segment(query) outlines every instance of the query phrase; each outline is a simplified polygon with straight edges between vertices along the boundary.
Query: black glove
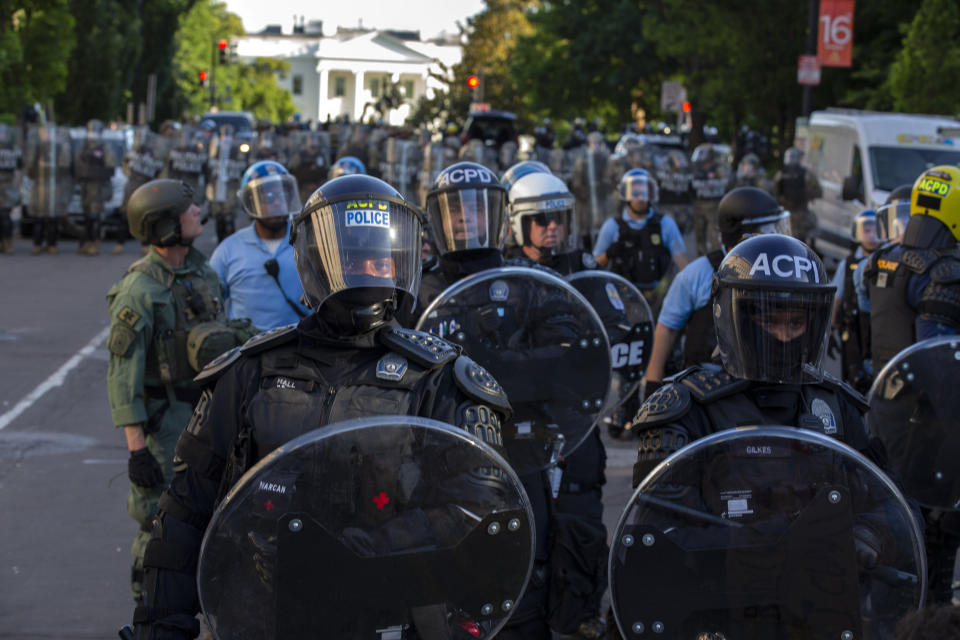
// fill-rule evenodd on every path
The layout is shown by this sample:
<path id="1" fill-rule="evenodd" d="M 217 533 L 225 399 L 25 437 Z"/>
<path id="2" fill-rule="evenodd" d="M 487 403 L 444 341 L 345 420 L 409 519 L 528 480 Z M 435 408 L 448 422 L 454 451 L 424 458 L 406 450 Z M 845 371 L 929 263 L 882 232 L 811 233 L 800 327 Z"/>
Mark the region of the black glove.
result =
<path id="1" fill-rule="evenodd" d="M 624 256 L 624 248 L 622 244 L 618 242 L 614 242 L 609 246 L 605 252 L 608 259 L 620 258 Z"/>
<path id="2" fill-rule="evenodd" d="M 877 565 L 879 557 L 882 552 L 882 541 L 876 535 L 871 528 L 862 524 L 855 524 L 853 530 L 855 541 L 855 548 L 858 564 L 865 569 L 873 569 Z"/>
<path id="3" fill-rule="evenodd" d="M 150 452 L 148 448 L 145 447 L 131 452 L 128 462 L 128 474 L 131 482 L 134 484 L 144 488 L 154 488 L 163 485 L 164 481 L 163 471 L 159 463 Z"/>
<path id="4" fill-rule="evenodd" d="M 828 357 L 832 358 L 836 358 L 840 356 L 841 350 L 841 346 L 839 341 L 835 333 L 831 331 L 829 335 L 827 353 Z"/>

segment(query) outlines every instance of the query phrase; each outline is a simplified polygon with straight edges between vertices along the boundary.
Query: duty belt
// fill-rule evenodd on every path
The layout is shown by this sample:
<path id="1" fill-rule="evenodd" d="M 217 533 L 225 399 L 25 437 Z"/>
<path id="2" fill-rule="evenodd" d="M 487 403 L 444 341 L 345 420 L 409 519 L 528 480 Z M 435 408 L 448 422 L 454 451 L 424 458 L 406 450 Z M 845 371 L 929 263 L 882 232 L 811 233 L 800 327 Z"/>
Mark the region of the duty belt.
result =
<path id="1" fill-rule="evenodd" d="M 173 394 L 177 401 L 189 404 L 194 405 L 198 402 L 202 394 L 202 389 L 189 387 L 173 387 Z M 154 386 L 146 385 L 144 389 L 145 395 L 155 398 L 168 398 L 165 386 L 161 385 Z"/>

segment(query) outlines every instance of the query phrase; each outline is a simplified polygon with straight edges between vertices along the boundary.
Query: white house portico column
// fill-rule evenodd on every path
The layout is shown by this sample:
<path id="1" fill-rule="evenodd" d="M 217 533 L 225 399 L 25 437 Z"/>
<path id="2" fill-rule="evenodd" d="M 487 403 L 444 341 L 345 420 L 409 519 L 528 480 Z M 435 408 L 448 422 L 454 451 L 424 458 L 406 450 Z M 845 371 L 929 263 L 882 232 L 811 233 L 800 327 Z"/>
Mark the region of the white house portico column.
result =
<path id="1" fill-rule="evenodd" d="M 316 118 L 318 122 L 325 122 L 330 111 L 329 104 L 329 70 L 325 68 L 319 68 L 318 96 L 317 101 L 317 114 Z"/>
<path id="2" fill-rule="evenodd" d="M 353 103 L 352 115 L 351 119 L 355 122 L 359 120 L 362 114 L 364 85 L 364 71 L 358 70 L 353 72 L 354 80 Z"/>

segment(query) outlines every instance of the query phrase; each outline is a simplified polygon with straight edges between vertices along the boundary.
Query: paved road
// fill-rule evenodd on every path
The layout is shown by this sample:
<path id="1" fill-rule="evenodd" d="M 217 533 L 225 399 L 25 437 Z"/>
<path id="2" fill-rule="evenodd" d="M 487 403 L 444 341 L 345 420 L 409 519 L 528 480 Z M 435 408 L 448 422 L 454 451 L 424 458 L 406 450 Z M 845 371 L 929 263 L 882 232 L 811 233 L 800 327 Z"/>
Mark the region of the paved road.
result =
<path id="1" fill-rule="evenodd" d="M 93 258 L 75 255 L 76 242 L 62 241 L 60 256 L 29 255 L 29 243 L 18 239 L 14 256 L 0 256 L 0 413 L 0 637 L 28 640 L 71 638 L 112 638 L 119 625 L 131 619 L 132 601 L 129 595 L 129 545 L 137 527 L 125 512 L 127 458 L 123 435 L 111 426 L 105 383 L 108 354 L 104 346 L 108 324 L 104 294 L 139 254 L 138 244 L 129 242 L 123 255 Z M 609 442 L 605 519 L 612 530 L 629 495 L 632 444 L 626 442 Z M 208 229 L 196 246 L 209 254 L 213 245 L 212 229 Z"/>

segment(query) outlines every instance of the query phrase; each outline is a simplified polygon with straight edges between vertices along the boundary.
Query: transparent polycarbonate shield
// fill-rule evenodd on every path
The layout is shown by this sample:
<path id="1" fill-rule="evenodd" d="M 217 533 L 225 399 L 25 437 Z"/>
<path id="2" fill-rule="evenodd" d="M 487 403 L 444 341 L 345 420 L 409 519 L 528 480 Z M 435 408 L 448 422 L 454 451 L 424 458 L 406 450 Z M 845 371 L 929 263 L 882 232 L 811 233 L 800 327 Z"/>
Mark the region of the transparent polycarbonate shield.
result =
<path id="1" fill-rule="evenodd" d="M 399 416 L 385 416 L 340 422 L 302 435 L 270 453 L 242 477 L 217 508 L 204 536 L 198 567 L 199 602 L 209 626 L 218 640 L 262 640 L 302 638 L 400 639 L 490 638 L 503 626 L 523 591 L 532 566 L 534 543 L 533 516 L 523 487 L 508 463 L 497 452 L 463 430 L 432 420 Z"/>
<path id="2" fill-rule="evenodd" d="M 570 284 L 546 271 L 522 267 L 503 267 L 477 273 L 452 285 L 441 293 L 422 314 L 416 328 L 441 336 L 462 346 L 464 353 L 487 369 L 507 392 L 514 416 L 503 429 L 504 442 L 512 464 L 521 472 L 545 468 L 553 462 L 561 442 L 565 455 L 574 450 L 587 436 L 602 414 L 611 379 L 611 366 L 609 344 L 600 318 L 584 297 Z"/>
<path id="3" fill-rule="evenodd" d="M 816 432 L 788 427 L 754 427 L 719 432 L 685 446 L 658 465 L 641 483 L 626 508 L 614 533 L 609 566 L 613 610 L 623 638 L 808 638 L 846 640 L 889 638 L 894 624 L 906 613 L 923 605 L 926 587 L 925 555 L 921 532 L 903 495 L 878 467 L 845 444 Z M 877 555 L 871 559 L 857 549 L 866 540 Z"/>
<path id="4" fill-rule="evenodd" d="M 870 410 L 867 414 L 868 430 L 883 442 L 892 468 L 898 475 L 906 494 L 925 506 L 934 509 L 960 510 L 960 396 L 954 383 L 960 376 L 960 339 L 956 336 L 944 336 L 926 340 L 911 346 L 897 354 L 878 374 L 869 393 Z"/>
<path id="5" fill-rule="evenodd" d="M 606 404 L 606 414 L 610 413 L 623 403 L 638 387 L 649 361 L 653 340 L 654 320 L 649 306 L 639 290 L 622 276 L 601 270 L 587 270 L 568 275 L 564 278 L 585 297 L 600 317 L 607 335 L 610 346 L 612 373 L 611 385 Z"/>

